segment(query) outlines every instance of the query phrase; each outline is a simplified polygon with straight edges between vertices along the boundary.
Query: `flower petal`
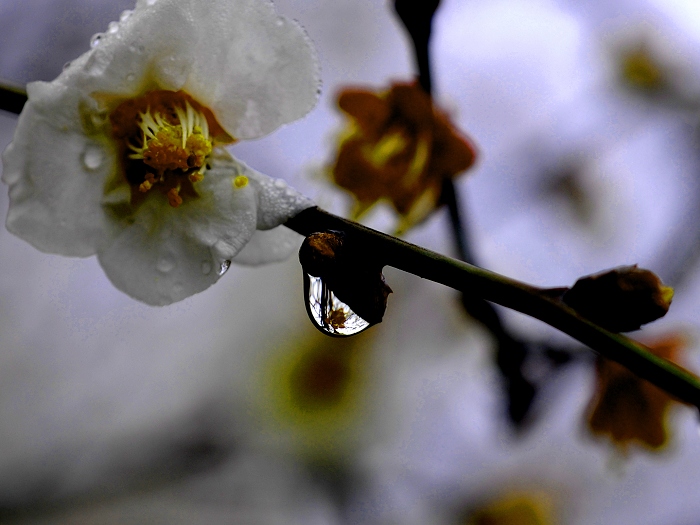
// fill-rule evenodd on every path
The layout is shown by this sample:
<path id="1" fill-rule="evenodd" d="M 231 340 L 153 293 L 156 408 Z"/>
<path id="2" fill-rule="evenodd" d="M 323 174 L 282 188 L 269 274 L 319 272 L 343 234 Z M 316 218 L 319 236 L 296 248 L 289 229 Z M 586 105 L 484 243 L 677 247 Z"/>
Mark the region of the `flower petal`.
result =
<path id="1" fill-rule="evenodd" d="M 251 239 L 243 248 L 232 260 L 237 264 L 255 266 L 263 263 L 280 262 L 286 260 L 294 251 L 298 250 L 303 237 L 295 232 L 284 226 L 280 226 L 269 230 L 260 230 L 256 231 Z"/>
<path id="2" fill-rule="evenodd" d="M 28 85 L 29 101 L 20 117 L 13 142 L 3 153 L 3 181 L 8 184 L 11 203 L 7 218 L 8 230 L 26 240 L 42 251 L 72 256 L 94 256 L 105 231 L 107 221 L 101 206 L 106 178 L 116 170 L 116 152 L 111 143 L 98 135 L 85 132 L 79 108 L 80 93 L 55 83 L 35 82 Z"/>
<path id="3" fill-rule="evenodd" d="M 236 161 L 224 150 L 219 150 L 212 161 L 212 167 L 197 187 L 200 197 L 186 202 L 173 209 L 161 195 L 150 196 L 137 210 L 132 223 L 123 225 L 123 229 L 114 230 L 113 235 L 99 251 L 98 257 L 107 275 L 115 286 L 129 295 L 150 305 L 164 305 L 172 303 L 204 290 L 217 281 L 223 273 L 218 269 L 228 267 L 230 261 L 252 237 L 256 228 L 257 217 L 256 210 L 257 202 L 256 189 L 251 185 L 237 187 L 233 182 L 239 175 L 247 176 L 248 169 Z"/>
<path id="4" fill-rule="evenodd" d="M 320 84 L 318 63 L 310 41 L 300 26 L 292 21 L 277 15 L 271 2 L 264 0 L 208 0 L 205 9 L 199 0 L 140 0 L 131 16 L 114 26 L 116 30 L 102 35 L 98 45 L 68 68 L 57 80 L 75 85 L 86 94 L 132 97 L 148 89 L 185 90 L 200 103 L 210 108 L 226 131 L 238 139 L 255 138 L 269 133 L 283 124 L 302 117 L 316 104 Z"/>
<path id="5" fill-rule="evenodd" d="M 313 201 L 288 185 L 283 179 L 274 179 L 255 171 L 244 165 L 248 179 L 256 189 L 258 201 L 257 216 L 257 229 L 266 230 L 279 226 L 305 209 L 316 205 Z"/>

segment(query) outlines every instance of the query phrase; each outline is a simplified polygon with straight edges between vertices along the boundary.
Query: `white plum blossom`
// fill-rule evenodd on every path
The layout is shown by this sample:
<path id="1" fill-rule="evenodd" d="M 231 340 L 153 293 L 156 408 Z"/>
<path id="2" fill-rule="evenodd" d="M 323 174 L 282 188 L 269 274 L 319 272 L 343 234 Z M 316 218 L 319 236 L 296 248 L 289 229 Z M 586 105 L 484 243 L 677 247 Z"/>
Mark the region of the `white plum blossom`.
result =
<path id="1" fill-rule="evenodd" d="M 256 138 L 306 114 L 316 103 L 320 86 L 316 55 L 301 26 L 277 14 L 270 0 L 209 0 L 204 7 L 198 0 L 139 0 L 133 11 L 127 11 L 103 34 L 93 37 L 92 49 L 75 60 L 53 81 L 28 84 L 28 101 L 19 119 L 14 139 L 3 155 L 3 179 L 9 186 L 10 204 L 6 228 L 44 252 L 83 257 L 96 254 L 107 275 L 117 288 L 150 305 L 168 305 L 205 289 L 217 281 L 233 259 L 248 264 L 279 260 L 291 254 L 296 234 L 277 226 L 313 203 L 279 181 L 268 178 L 233 159 L 223 146 L 241 139 Z"/>

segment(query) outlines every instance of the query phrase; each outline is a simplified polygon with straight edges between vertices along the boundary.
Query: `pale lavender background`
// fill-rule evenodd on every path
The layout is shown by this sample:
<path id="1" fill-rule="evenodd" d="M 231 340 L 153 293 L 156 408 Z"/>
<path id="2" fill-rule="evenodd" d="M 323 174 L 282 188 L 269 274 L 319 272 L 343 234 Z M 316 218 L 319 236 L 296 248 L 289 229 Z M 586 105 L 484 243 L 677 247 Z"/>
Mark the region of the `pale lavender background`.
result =
<path id="1" fill-rule="evenodd" d="M 94 258 L 78 260 L 41 254 L 3 229 L 0 233 L 0 498 L 2 523 L 311 523 L 455 523 L 458 510 L 512 488 L 543 490 L 556 500 L 562 524 L 692 525 L 700 514 L 700 444 L 698 416 L 685 407 L 675 411 L 673 445 L 660 456 L 637 454 L 624 461 L 586 436 L 580 417 L 593 385 L 588 366 L 569 367 L 542 393 L 540 423 L 518 440 L 500 419 L 501 401 L 486 334 L 464 320 L 451 291 L 390 270 L 386 273 L 394 290 L 385 324 L 377 328 L 363 390 L 368 404 L 349 432 L 332 443 L 346 465 L 350 487 L 339 501 L 333 482 L 310 471 L 286 430 L 268 422 L 256 378 L 268 357 L 290 340 L 305 341 L 310 329 L 302 305 L 301 274 L 296 261 L 254 269 L 234 268 L 212 289 L 167 308 L 147 308 L 112 288 Z M 700 71 L 700 9 L 691 1 L 559 2 L 540 0 L 445 0 L 435 24 L 435 75 L 438 97 L 480 146 L 479 166 L 459 183 L 481 263 L 495 270 L 541 285 L 568 285 L 579 276 L 614 265 L 639 263 L 670 276 L 669 262 L 692 250 L 698 203 L 698 154 L 693 142 L 694 116 L 622 94 L 603 67 L 616 36 L 647 23 L 666 35 L 691 71 Z M 235 146 L 232 153 L 260 171 L 286 179 L 325 206 L 342 213 L 347 199 L 324 181 L 319 168 L 328 161 L 340 120 L 332 106 L 336 89 L 345 84 L 384 85 L 388 79 L 406 79 L 412 69 L 406 40 L 385 2 L 279 0 L 278 11 L 301 21 L 318 47 L 325 87 L 319 105 L 308 117 L 260 140 Z M 64 63 L 87 49 L 89 38 L 131 4 L 113 0 L 1 0 L 0 5 L 0 77 L 16 82 L 55 78 Z M 577 220 L 568 200 L 542 192 L 548 178 L 570 162 L 582 166 L 582 183 L 593 204 L 589 222 Z M 667 318 L 643 331 L 653 335 L 678 328 L 697 333 L 699 273 L 692 266 Z M 408 235 L 410 240 L 443 252 L 451 252 L 445 218 L 440 214 Z M 532 336 L 565 339 L 533 321 L 509 314 L 510 326 Z M 0 113 L 0 148 L 11 141 L 15 117 Z M 390 213 L 380 210 L 368 218 L 373 226 L 391 229 Z M 688 232 L 683 243 L 668 247 L 677 229 Z M 700 371 L 697 349 L 689 349 L 688 363 Z M 0 215 L 5 215 L 8 204 L 5 190 L 0 193 Z"/>

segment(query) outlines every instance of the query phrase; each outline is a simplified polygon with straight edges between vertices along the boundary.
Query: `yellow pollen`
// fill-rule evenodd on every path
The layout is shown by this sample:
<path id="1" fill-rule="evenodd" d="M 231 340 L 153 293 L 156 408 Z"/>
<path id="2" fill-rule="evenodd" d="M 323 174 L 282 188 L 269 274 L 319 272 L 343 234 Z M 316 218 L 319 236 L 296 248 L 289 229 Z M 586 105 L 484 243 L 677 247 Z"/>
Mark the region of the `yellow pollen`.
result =
<path id="1" fill-rule="evenodd" d="M 129 144 L 129 149 L 133 152 L 128 157 L 137 160 L 141 160 L 159 173 L 169 170 L 181 170 L 185 172 L 196 169 L 202 176 L 206 162 L 206 158 L 212 153 L 212 142 L 209 137 L 209 130 L 207 121 L 204 115 L 194 110 L 190 104 L 186 101 L 185 108 L 175 107 L 178 123 L 174 124 L 159 113 L 152 114 L 149 108 L 145 113 L 140 113 L 141 145 Z"/>
<path id="2" fill-rule="evenodd" d="M 168 202 L 172 207 L 176 208 L 181 205 L 183 201 L 179 194 L 179 188 L 171 188 L 167 193 Z"/>
<path id="3" fill-rule="evenodd" d="M 233 186 L 238 189 L 245 187 L 248 183 L 248 179 L 246 176 L 238 175 L 233 181 Z"/>

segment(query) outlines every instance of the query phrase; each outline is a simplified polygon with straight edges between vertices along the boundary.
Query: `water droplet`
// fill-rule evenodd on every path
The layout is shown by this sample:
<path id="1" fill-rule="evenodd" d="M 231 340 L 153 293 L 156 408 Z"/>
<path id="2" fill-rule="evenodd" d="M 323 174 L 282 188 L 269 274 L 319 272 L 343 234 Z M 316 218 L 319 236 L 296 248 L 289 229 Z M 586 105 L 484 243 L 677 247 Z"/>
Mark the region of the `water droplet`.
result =
<path id="1" fill-rule="evenodd" d="M 147 5 L 151 6 L 155 4 L 157 0 L 147 0 Z"/>
<path id="2" fill-rule="evenodd" d="M 132 12 L 131 10 L 124 10 L 120 15 L 119 20 L 120 22 L 124 22 L 131 16 Z"/>
<path id="3" fill-rule="evenodd" d="M 139 54 L 143 54 L 145 50 L 144 46 L 140 44 L 130 44 L 129 46 L 129 50 L 134 53 Z"/>
<path id="4" fill-rule="evenodd" d="M 274 184 L 275 187 L 279 189 L 285 189 L 287 186 L 286 182 L 282 179 L 275 179 Z"/>
<path id="5" fill-rule="evenodd" d="M 108 33 L 113 34 L 117 32 L 119 28 L 119 26 L 118 22 L 113 21 L 108 24 Z"/>
<path id="6" fill-rule="evenodd" d="M 346 304 L 338 299 L 322 279 L 304 273 L 304 284 L 307 312 L 314 325 L 320 330 L 328 335 L 344 337 L 351 336 L 359 333 L 371 326 L 369 322 L 358 315 Z"/>
<path id="7" fill-rule="evenodd" d="M 218 275 L 221 276 L 225 274 L 227 272 L 231 265 L 231 261 L 230 260 L 226 260 L 221 263 L 218 271 Z"/>
<path id="8" fill-rule="evenodd" d="M 135 79 L 135 74 L 133 73 L 129 73 L 128 75 L 127 73 L 126 80 L 129 82 L 133 82 Z"/>
<path id="9" fill-rule="evenodd" d="M 84 151 L 82 155 L 82 163 L 87 169 L 92 171 L 98 169 L 102 164 L 104 160 L 104 153 L 102 149 L 98 146 L 94 144 L 89 144 Z"/>
<path id="10" fill-rule="evenodd" d="M 210 274 L 212 270 L 212 266 L 211 262 L 207 261 L 203 261 L 201 264 L 201 270 L 204 275 L 208 275 Z"/>
<path id="11" fill-rule="evenodd" d="M 175 263 L 173 259 L 169 257 L 162 257 L 157 263 L 157 270 L 164 273 L 168 273 L 175 267 Z"/>
<path id="12" fill-rule="evenodd" d="M 102 33 L 95 33 L 90 40 L 90 47 L 93 48 L 97 47 L 104 36 Z"/>
<path id="13" fill-rule="evenodd" d="M 278 27 L 282 27 L 284 24 L 284 19 L 280 18 L 278 18 L 276 22 L 276 24 Z"/>
<path id="14" fill-rule="evenodd" d="M 66 62 L 63 66 L 63 70 L 65 70 L 67 69 L 71 66 L 72 62 L 73 61 L 70 61 Z"/>

